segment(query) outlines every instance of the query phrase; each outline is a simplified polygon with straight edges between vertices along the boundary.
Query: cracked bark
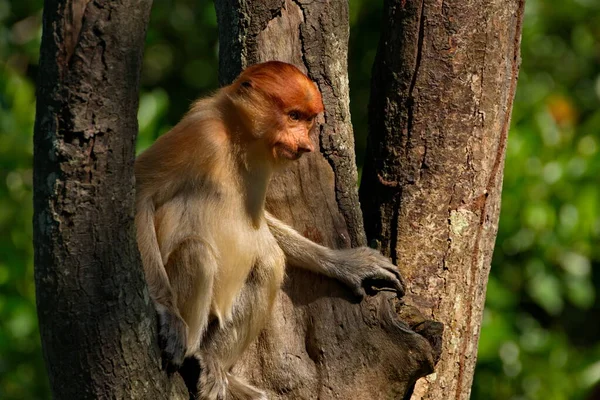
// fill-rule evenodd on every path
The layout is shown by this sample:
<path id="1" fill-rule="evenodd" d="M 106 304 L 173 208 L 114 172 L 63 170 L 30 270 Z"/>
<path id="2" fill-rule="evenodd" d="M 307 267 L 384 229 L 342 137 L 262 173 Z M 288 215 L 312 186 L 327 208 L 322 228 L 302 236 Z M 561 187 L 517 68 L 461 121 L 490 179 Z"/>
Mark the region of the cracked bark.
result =
<path id="1" fill-rule="evenodd" d="M 34 140 L 34 223 L 35 273 L 38 313 L 43 349 L 53 395 L 57 399 L 188 399 L 182 379 L 171 379 L 162 373 L 156 335 L 155 316 L 144 281 L 133 229 L 134 188 L 133 167 L 137 129 L 138 82 L 144 40 L 151 2 L 146 0 L 126 0 L 119 2 L 104 0 L 45 1 Z"/>
<path id="2" fill-rule="evenodd" d="M 396 260 L 409 284 L 406 300 L 418 306 L 427 317 L 444 323 L 446 327 L 442 349 L 442 356 L 435 373 L 419 381 L 412 399 L 468 399 L 476 360 L 476 352 L 488 275 L 497 229 L 505 148 L 519 66 L 519 53 L 524 0 L 470 0 L 465 2 L 385 0 L 381 39 L 373 70 L 372 87 L 369 115 L 370 134 L 360 193 L 368 239 Z"/>
<path id="3" fill-rule="evenodd" d="M 422 316 L 418 310 L 382 293 L 359 303 L 353 301 L 348 290 L 332 280 L 288 267 L 288 279 L 278 301 L 272 321 L 237 368 L 239 373 L 266 390 L 272 399 L 403 399 L 410 395 L 415 380 L 431 372 L 440 349 L 441 325 Z M 320 2 L 300 0 L 217 0 L 216 5 L 219 29 L 221 83 L 228 84 L 247 65 L 269 60 L 279 60 L 294 63 L 316 82 L 322 92 L 326 111 L 320 121 L 318 136 L 313 139 L 321 152 L 306 157 L 274 178 L 270 186 L 267 202 L 268 209 L 310 239 L 334 248 L 364 245 L 366 241 L 356 186 L 357 176 L 352 128 L 350 123 L 347 69 L 348 3 L 343 0 Z"/>

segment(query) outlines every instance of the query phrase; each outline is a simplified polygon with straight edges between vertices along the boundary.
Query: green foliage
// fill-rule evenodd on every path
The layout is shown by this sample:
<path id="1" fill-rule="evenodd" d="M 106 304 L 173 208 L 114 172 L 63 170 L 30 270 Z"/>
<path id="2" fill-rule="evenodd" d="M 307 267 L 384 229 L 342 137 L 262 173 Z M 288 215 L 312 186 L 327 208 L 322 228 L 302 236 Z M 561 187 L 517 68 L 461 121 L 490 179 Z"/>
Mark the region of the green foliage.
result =
<path id="1" fill-rule="evenodd" d="M 182 0 L 169 0 L 154 2 L 146 42 L 142 73 L 142 92 L 140 98 L 140 109 L 138 114 L 140 125 L 138 144 L 138 152 L 152 144 L 154 139 L 166 131 L 177 122 L 193 100 L 218 88 L 218 36 L 215 10 L 212 1 Z"/>
<path id="2" fill-rule="evenodd" d="M 501 220 L 488 290 L 479 349 L 479 358 L 472 399 L 584 399 L 594 386 L 600 385 L 600 300 L 597 293 L 600 288 L 600 246 L 600 169 L 600 4 L 595 0 L 528 0 L 523 36 L 522 66 L 506 160 Z M 50 397 L 41 351 L 34 303 L 32 233 L 32 135 L 34 115 L 34 87 L 41 31 L 41 0 L 17 1 L 0 0 L 0 399 L 44 399 Z M 138 150 L 143 150 L 177 121 L 193 99 L 217 88 L 217 28 L 213 3 L 190 0 L 167 0 L 154 3 L 144 59 L 139 115 L 140 127 Z M 350 56 L 351 104 L 359 161 L 364 151 L 370 73 L 378 39 L 382 1 L 350 0 L 351 36 Z"/>
<path id="3" fill-rule="evenodd" d="M 600 72 L 598 39 L 600 35 L 600 2 L 569 0 L 558 2 L 527 0 L 522 43 L 522 64 L 506 158 L 502 213 L 489 285 L 479 348 L 479 358 L 472 398 L 491 399 L 583 399 L 593 386 L 600 384 L 600 323 L 600 301 L 597 292 L 600 287 L 600 249 L 597 245 L 600 237 L 600 153 Z"/>
<path id="4" fill-rule="evenodd" d="M 29 4 L 14 4 L 5 0 L 0 0 L 0 399 L 31 399 L 48 397 L 48 385 L 40 347 L 34 296 L 32 234 L 32 157 L 33 153 L 32 136 L 34 118 L 35 90 L 33 81 L 26 71 L 33 70 L 38 58 L 41 14 L 41 1 Z"/>

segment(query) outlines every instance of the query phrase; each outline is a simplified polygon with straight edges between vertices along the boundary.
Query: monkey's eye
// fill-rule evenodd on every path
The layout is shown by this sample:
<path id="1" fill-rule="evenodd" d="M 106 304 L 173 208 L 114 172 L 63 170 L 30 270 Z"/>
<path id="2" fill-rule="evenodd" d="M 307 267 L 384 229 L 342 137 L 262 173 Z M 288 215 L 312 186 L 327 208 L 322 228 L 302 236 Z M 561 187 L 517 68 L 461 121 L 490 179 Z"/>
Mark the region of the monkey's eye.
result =
<path id="1" fill-rule="evenodd" d="M 252 87 L 252 83 L 249 81 L 245 81 L 241 83 L 241 86 L 245 88 L 250 88 Z"/>
<path id="2" fill-rule="evenodd" d="M 297 111 L 292 111 L 288 113 L 290 119 L 294 121 L 298 121 L 300 118 L 300 113 Z"/>

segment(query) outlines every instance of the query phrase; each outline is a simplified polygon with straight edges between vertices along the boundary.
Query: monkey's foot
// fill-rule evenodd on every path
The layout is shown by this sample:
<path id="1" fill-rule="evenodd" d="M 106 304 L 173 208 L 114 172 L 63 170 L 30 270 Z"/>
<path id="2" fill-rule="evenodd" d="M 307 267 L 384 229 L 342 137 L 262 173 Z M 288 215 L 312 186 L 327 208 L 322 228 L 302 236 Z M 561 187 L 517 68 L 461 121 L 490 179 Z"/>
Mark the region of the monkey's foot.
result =
<path id="1" fill-rule="evenodd" d="M 227 396 L 228 381 L 227 376 L 218 362 L 209 357 L 200 357 L 200 366 L 201 370 L 200 374 L 200 378 L 198 382 L 198 389 L 197 391 L 199 400 L 229 400 L 230 396 Z"/>
<path id="2" fill-rule="evenodd" d="M 259 389 L 245 382 L 240 378 L 227 373 L 228 387 L 228 400 L 268 400 L 266 393 Z"/>
<path id="3" fill-rule="evenodd" d="M 158 322 L 159 346 L 162 352 L 162 356 L 163 368 L 172 373 L 178 370 L 181 366 L 183 362 L 187 343 L 187 325 L 179 315 L 160 305 L 157 304 Z"/>

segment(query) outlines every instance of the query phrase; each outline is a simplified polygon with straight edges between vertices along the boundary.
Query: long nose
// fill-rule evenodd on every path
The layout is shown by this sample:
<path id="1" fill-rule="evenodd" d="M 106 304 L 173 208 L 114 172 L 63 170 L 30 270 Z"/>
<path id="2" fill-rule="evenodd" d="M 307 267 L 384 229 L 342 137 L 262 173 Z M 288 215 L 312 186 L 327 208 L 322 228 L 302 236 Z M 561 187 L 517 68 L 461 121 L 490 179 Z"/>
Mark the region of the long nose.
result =
<path id="1" fill-rule="evenodd" d="M 297 151 L 300 153 L 308 153 L 314 151 L 314 146 L 309 138 L 308 138 L 304 140 L 300 140 L 297 145 Z"/>

